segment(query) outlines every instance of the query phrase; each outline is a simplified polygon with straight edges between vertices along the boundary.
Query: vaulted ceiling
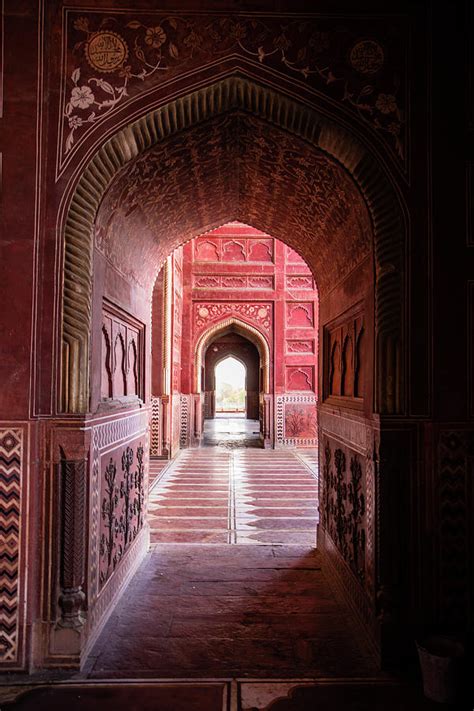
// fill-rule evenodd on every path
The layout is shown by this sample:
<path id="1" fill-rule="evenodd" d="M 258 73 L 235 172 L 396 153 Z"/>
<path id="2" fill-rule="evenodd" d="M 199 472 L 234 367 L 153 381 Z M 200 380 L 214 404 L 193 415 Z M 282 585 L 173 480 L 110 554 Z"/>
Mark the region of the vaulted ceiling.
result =
<path id="1" fill-rule="evenodd" d="M 95 234 L 96 246 L 123 275 L 151 289 L 156 272 L 168 254 L 178 245 L 207 230 L 234 219 L 247 223 L 287 243 L 301 254 L 313 270 L 322 293 L 337 283 L 369 254 L 372 243 L 371 221 L 363 198 L 354 182 L 344 168 L 320 149 L 264 120 L 240 111 L 234 111 L 216 117 L 164 140 L 127 165 L 117 176 L 104 197 L 97 216 Z"/>

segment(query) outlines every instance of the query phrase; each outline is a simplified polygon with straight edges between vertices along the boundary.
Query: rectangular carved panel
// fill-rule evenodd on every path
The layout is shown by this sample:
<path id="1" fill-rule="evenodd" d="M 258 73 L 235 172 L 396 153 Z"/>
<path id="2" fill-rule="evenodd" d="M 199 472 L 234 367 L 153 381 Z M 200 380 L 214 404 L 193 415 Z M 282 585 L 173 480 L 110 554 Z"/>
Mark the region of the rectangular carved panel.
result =
<path id="1" fill-rule="evenodd" d="M 286 275 L 286 288 L 292 290 L 314 290 L 314 281 L 312 275 Z"/>
<path id="2" fill-rule="evenodd" d="M 101 384 L 101 399 L 111 399 L 126 396 L 137 396 L 143 399 L 144 389 L 144 369 L 143 365 L 144 351 L 144 325 L 115 306 L 106 302 L 103 311 L 101 361 L 102 365 Z"/>
<path id="3" fill-rule="evenodd" d="M 207 236 L 205 237 L 197 238 L 194 243 L 194 261 L 201 262 L 242 263 L 248 262 L 253 263 L 273 263 L 274 259 L 273 248 L 273 239 L 264 237 L 252 238 L 246 238 L 238 236 L 230 238 L 221 238 L 213 236 Z"/>
<path id="4" fill-rule="evenodd" d="M 286 366 L 286 387 L 288 391 L 314 391 L 314 367 L 305 365 L 293 365 L 291 366 Z"/>
<path id="5" fill-rule="evenodd" d="M 324 326 L 323 336 L 324 344 L 324 395 L 325 399 L 332 396 L 353 399 L 361 399 L 364 395 L 364 345 L 364 337 L 365 333 L 364 324 L 364 316 L 361 307 L 357 307 L 333 322 Z"/>
<path id="6" fill-rule="evenodd" d="M 119 565 L 122 558 L 139 533 L 144 524 L 145 508 L 145 437 L 142 436 L 103 455 L 101 459 L 101 484 L 100 499 L 101 503 L 100 538 L 99 583 L 101 589 Z"/>
<path id="7" fill-rule="evenodd" d="M 454 625 L 463 625 L 469 617 L 472 595 L 471 583 L 472 531 L 470 524 L 474 502 L 474 492 L 472 484 L 472 477 L 474 466 L 474 431 L 448 430 L 440 431 L 438 446 L 437 486 L 437 523 L 439 554 L 440 586 L 439 595 L 442 619 Z"/>
<path id="8" fill-rule="evenodd" d="M 161 427 L 161 397 L 157 396 L 152 396 L 151 401 L 151 406 L 152 410 L 150 426 L 150 455 L 153 457 L 157 457 L 161 455 L 162 438 Z"/>
<path id="9" fill-rule="evenodd" d="M 102 533 L 109 533 L 102 518 L 104 497 L 106 498 L 103 474 L 111 458 L 117 468 L 116 481 L 120 481 L 121 471 L 121 455 L 128 445 L 136 452 L 136 442 L 143 443 L 145 458 L 145 492 L 148 485 L 148 430 L 150 413 L 147 408 L 143 408 L 138 412 L 125 416 L 115 417 L 109 421 L 96 424 L 92 427 L 91 460 L 91 470 L 89 486 L 90 508 L 90 528 L 88 562 L 88 628 L 94 630 L 104 616 L 133 564 L 127 550 L 123 551 L 119 562 L 118 557 L 112 575 L 104 556 L 109 553 L 101 541 Z M 107 586 L 100 581 L 100 575 L 108 575 Z"/>
<path id="10" fill-rule="evenodd" d="M 313 355 L 315 352 L 315 343 L 314 339 L 286 339 L 286 354 L 306 354 Z"/>
<path id="11" fill-rule="evenodd" d="M 270 275 L 201 275 L 197 274 L 193 276 L 193 287 L 203 289 L 247 289 L 274 290 L 274 277 Z"/>
<path id="12" fill-rule="evenodd" d="M 265 333 L 271 332 L 273 317 L 272 303 L 268 302 L 254 302 L 225 301 L 221 302 L 195 302 L 193 306 L 193 319 L 196 336 L 208 328 L 212 323 L 234 317 L 256 326 L 257 328 Z"/>
<path id="13" fill-rule="evenodd" d="M 322 454 L 321 500 L 320 505 L 321 523 L 332 540 L 339 552 L 361 584 L 366 585 L 366 498 L 365 457 L 323 434 L 321 443 Z"/>
<path id="14" fill-rule="evenodd" d="M 314 305 L 312 301 L 308 301 L 304 302 L 287 302 L 286 307 L 286 324 L 287 328 L 307 328 L 312 329 L 314 326 Z"/>

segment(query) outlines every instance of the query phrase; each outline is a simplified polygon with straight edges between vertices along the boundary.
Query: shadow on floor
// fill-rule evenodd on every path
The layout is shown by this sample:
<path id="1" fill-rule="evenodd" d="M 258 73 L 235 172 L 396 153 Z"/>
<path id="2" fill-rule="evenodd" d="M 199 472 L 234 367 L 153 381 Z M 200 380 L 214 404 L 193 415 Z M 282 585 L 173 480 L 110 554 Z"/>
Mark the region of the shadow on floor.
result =
<path id="1" fill-rule="evenodd" d="M 14 703 L 1 705 L 5 711 L 83 711 L 184 711 L 276 711 L 419 711 L 441 708 L 462 710 L 469 707 L 462 704 L 452 705 L 440 705 L 423 698 L 420 689 L 397 683 L 378 684 L 361 683 L 307 684 L 303 685 L 268 681 L 257 684 L 240 680 L 236 682 L 195 682 L 119 683 L 115 684 L 99 683 L 86 685 L 74 684 L 37 688 L 23 693 Z"/>
<path id="2" fill-rule="evenodd" d="M 364 647 L 350 615 L 337 598 L 322 567 L 319 553 L 314 549 L 299 546 L 197 545 L 192 547 L 169 544 L 152 550 L 120 600 L 91 654 L 85 671 L 93 679 L 122 678 L 269 678 L 374 677 L 377 673 L 377 662 Z"/>

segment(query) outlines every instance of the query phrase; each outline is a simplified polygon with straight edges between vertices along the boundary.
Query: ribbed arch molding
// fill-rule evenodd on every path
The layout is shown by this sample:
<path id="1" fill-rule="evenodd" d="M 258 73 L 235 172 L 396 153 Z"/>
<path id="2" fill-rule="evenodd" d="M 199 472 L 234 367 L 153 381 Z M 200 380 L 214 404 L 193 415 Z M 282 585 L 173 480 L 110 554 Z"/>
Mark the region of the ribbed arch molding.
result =
<path id="1" fill-rule="evenodd" d="M 72 413 L 87 412 L 89 405 L 89 358 L 93 269 L 93 246 L 94 224 L 100 203 L 112 181 L 125 166 L 146 151 L 168 137 L 220 114 L 236 110 L 251 113 L 333 156 L 351 174 L 365 198 L 373 222 L 376 287 L 376 411 L 391 413 L 401 412 L 404 406 L 401 387 L 403 318 L 403 275 L 405 240 L 403 215 L 397 195 L 380 163 L 351 133 L 313 110 L 273 90 L 241 77 L 233 76 L 179 98 L 151 112 L 119 131 L 99 149 L 84 171 L 73 194 L 66 219 L 64 239 L 64 283 L 62 311 L 62 360 L 61 411 Z"/>

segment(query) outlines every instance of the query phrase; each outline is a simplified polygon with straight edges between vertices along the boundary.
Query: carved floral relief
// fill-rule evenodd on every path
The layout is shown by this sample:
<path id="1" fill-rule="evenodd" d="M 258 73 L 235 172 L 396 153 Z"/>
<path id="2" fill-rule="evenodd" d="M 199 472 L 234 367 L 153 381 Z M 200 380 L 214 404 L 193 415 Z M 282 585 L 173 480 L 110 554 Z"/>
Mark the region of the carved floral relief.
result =
<path id="1" fill-rule="evenodd" d="M 144 520 L 145 492 L 144 488 L 145 480 L 144 448 L 141 441 L 124 447 L 104 456 L 103 461 L 101 493 L 101 504 L 99 581 L 101 588 L 119 564 L 121 559 L 135 539 L 143 526 Z"/>
<path id="2" fill-rule="evenodd" d="M 322 93 L 355 115 L 381 136 L 400 161 L 405 161 L 406 144 L 404 132 L 406 95 L 406 51 L 408 32 L 402 20 L 391 17 L 389 25 L 378 18 L 336 20 L 330 17 L 288 17 L 239 13 L 226 15 L 170 13 L 159 12 L 133 15 L 117 12 L 91 13 L 69 10 L 66 15 L 66 61 L 63 69 L 66 80 L 62 99 L 64 127 L 59 159 L 60 168 L 92 127 L 143 91 L 211 62 L 237 55 L 249 63 L 268 68 Z"/>
<path id="3" fill-rule="evenodd" d="M 193 287 L 201 289 L 245 289 L 274 290 L 274 277 L 271 275 L 199 275 L 197 274 L 193 276 Z"/>
<path id="4" fill-rule="evenodd" d="M 266 302 L 195 302 L 193 306 L 193 310 L 195 329 L 195 335 L 200 334 L 213 323 L 234 316 L 254 325 L 262 331 L 266 333 L 270 332 L 273 320 L 272 313 L 272 303 Z"/>
<path id="5" fill-rule="evenodd" d="M 365 583 L 366 530 L 365 477 L 362 460 L 359 455 L 345 448 L 339 447 L 325 436 L 322 443 L 324 449 L 322 479 L 323 479 L 321 509 L 322 524 L 331 537 L 342 556 L 361 583 Z"/>

